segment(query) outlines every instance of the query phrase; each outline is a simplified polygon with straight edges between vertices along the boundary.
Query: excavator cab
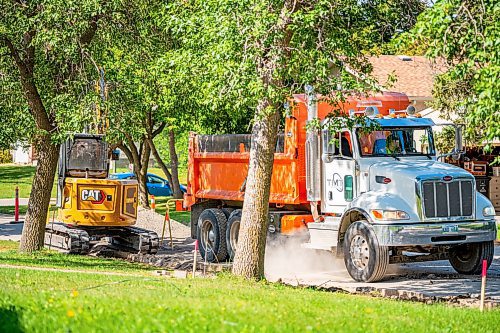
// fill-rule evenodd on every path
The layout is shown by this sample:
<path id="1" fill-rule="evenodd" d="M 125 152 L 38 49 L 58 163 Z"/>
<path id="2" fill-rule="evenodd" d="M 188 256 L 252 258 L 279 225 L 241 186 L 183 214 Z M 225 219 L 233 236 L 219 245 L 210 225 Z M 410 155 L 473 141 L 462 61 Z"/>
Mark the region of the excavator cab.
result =
<path id="1" fill-rule="evenodd" d="M 46 233 L 46 245 L 64 252 L 75 253 L 85 253 L 104 239 L 111 239 L 113 248 L 138 253 L 155 253 L 159 246 L 157 233 L 134 227 L 137 218 L 138 184 L 136 180 L 132 179 L 121 180 L 117 179 L 108 179 L 109 171 L 109 160 L 111 153 L 103 135 L 77 134 L 61 145 L 59 161 L 57 191 L 58 219 L 47 224 Z"/>
<path id="2" fill-rule="evenodd" d="M 66 177 L 100 179 L 106 179 L 108 176 L 109 165 L 108 152 L 108 145 L 104 140 L 104 135 L 78 134 L 61 145 L 60 150 L 58 173 L 57 200 L 57 207 L 62 208 L 64 188 Z"/>

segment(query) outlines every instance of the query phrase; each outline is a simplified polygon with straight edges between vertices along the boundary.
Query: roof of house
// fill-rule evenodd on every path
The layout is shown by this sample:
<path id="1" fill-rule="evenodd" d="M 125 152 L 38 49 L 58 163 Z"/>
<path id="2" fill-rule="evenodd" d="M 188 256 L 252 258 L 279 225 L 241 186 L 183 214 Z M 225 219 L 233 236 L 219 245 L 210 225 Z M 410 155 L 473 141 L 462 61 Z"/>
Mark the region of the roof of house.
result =
<path id="1" fill-rule="evenodd" d="M 407 94 L 410 98 L 417 97 L 432 98 L 432 90 L 434 77 L 446 70 L 446 64 L 442 61 L 430 60 L 423 56 L 408 56 L 386 55 L 374 56 L 368 59 L 373 67 L 372 75 L 382 85 L 386 85 L 389 75 L 394 75 L 397 81 L 385 89 L 400 92 Z"/>

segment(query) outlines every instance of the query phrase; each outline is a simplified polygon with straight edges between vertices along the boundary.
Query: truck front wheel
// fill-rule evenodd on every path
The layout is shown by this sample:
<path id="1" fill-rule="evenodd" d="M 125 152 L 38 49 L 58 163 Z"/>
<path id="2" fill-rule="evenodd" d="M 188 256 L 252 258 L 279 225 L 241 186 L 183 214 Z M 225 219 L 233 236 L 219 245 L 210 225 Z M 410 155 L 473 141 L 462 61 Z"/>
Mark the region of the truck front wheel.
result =
<path id="1" fill-rule="evenodd" d="M 200 253 L 203 259 L 209 262 L 221 262 L 227 259 L 226 229 L 227 220 L 223 211 L 219 209 L 211 208 L 203 211 L 199 216 L 197 230 L 197 239 L 199 243 L 199 247 Z"/>
<path id="2" fill-rule="evenodd" d="M 363 220 L 352 223 L 347 230 L 344 240 L 344 261 L 349 275 L 355 280 L 361 282 L 375 282 L 381 280 L 385 275 L 389 262 L 389 252 L 387 247 L 380 246 L 377 238 L 374 232 L 369 226 L 367 221 Z"/>
<path id="3" fill-rule="evenodd" d="M 449 261 L 452 266 L 458 273 L 463 274 L 472 275 L 481 273 L 482 265 L 482 260 L 487 260 L 487 267 L 490 267 L 494 254 L 494 241 L 489 241 L 487 242 L 462 244 L 451 248 L 449 254 Z"/>

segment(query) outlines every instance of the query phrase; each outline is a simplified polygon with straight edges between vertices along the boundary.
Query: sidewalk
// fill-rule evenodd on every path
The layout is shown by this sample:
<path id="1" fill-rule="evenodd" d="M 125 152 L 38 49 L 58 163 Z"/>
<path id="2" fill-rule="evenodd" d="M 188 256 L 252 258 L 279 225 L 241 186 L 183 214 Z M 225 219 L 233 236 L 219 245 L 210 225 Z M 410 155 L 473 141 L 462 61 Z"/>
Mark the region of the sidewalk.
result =
<path id="1" fill-rule="evenodd" d="M 0 214 L 0 240 L 5 240 L 20 241 L 23 227 L 24 225 L 23 223 L 13 224 L 8 223 L 14 220 L 14 216 L 10 215 Z M 26 216 L 22 215 L 18 217 L 20 221 L 24 221 L 25 217 Z"/>

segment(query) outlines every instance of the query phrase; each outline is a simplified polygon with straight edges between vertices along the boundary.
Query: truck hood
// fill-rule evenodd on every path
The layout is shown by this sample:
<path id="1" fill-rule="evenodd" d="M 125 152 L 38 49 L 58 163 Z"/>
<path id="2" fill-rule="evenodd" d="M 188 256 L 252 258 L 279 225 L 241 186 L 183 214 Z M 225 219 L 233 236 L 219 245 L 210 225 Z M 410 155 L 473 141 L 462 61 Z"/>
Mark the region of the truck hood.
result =
<path id="1" fill-rule="evenodd" d="M 419 160 L 403 157 L 400 161 L 390 160 L 376 162 L 369 167 L 369 193 L 373 191 L 378 195 L 393 196 L 402 200 L 401 202 L 397 203 L 394 198 L 384 205 L 391 209 L 402 209 L 411 215 L 411 222 L 419 221 L 416 192 L 416 187 L 419 178 L 426 179 L 430 178 L 437 179 L 441 179 L 445 176 L 450 176 L 454 178 L 466 178 L 473 179 L 473 176 L 468 172 L 458 167 L 448 164 L 432 160 Z M 384 184 L 376 181 L 377 176 L 387 177 L 391 179 L 390 183 Z M 404 208 L 403 202 L 408 205 Z"/>
<path id="2" fill-rule="evenodd" d="M 460 178 L 464 178 L 474 180 L 474 176 L 463 169 L 452 165 L 432 160 L 419 160 L 403 157 L 400 161 L 392 160 L 377 161 L 368 167 L 369 171 L 365 169 L 364 172 L 368 174 L 369 182 L 369 187 L 367 192 L 362 192 L 358 200 L 354 205 L 362 206 L 365 211 L 369 211 L 374 209 L 397 210 L 402 210 L 406 212 L 410 215 L 410 219 L 405 221 L 409 223 L 417 222 L 421 222 L 419 201 L 417 197 L 419 179 L 441 179 L 445 176 L 450 176 L 455 179 Z M 481 213 L 484 207 L 491 204 L 485 199 L 483 200 L 481 195 L 476 195 L 476 208 L 475 216 L 482 216 Z M 377 182 L 376 176 L 386 177 L 391 179 L 390 183 Z"/>
<path id="3" fill-rule="evenodd" d="M 409 180 L 415 180 L 418 176 L 435 177 L 440 178 L 447 176 L 466 178 L 474 178 L 471 174 L 463 169 L 449 164 L 432 160 L 422 161 L 424 160 L 405 159 L 404 157 L 399 161 L 394 160 L 378 162 L 370 166 L 370 174 L 373 175 L 373 181 L 376 175 L 388 177 L 395 181 L 400 180 L 400 181 Z"/>

